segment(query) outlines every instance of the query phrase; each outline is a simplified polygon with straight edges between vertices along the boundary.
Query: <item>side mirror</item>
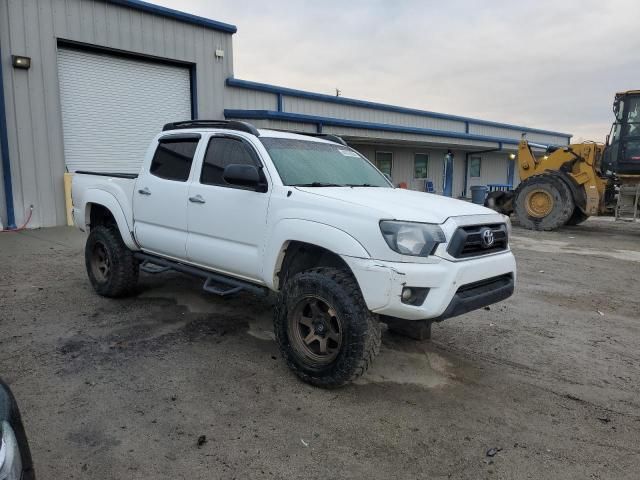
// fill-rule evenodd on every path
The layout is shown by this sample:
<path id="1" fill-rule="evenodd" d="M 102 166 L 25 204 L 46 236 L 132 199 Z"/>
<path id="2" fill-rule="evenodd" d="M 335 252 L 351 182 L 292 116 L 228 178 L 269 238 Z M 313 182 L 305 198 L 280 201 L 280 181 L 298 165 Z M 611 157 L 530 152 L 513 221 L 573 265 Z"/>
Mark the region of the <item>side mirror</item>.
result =
<path id="1" fill-rule="evenodd" d="M 231 164 L 225 167 L 223 174 L 223 178 L 228 184 L 253 188 L 257 189 L 262 186 L 261 181 L 260 174 L 257 168 L 253 165 Z"/>

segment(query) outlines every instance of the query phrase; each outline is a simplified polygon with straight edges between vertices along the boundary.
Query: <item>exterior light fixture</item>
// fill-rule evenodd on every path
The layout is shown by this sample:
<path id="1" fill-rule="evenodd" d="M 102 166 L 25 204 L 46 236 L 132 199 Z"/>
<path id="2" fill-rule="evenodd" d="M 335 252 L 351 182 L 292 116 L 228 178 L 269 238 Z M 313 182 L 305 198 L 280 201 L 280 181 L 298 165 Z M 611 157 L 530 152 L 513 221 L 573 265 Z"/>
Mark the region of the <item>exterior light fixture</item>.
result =
<path id="1" fill-rule="evenodd" d="M 511 160 L 515 160 L 516 156 L 516 154 L 515 153 L 511 153 L 510 155 L 509 153 L 509 157 Z"/>
<path id="2" fill-rule="evenodd" d="M 30 57 L 22 56 L 12 55 L 12 64 L 14 68 L 27 69 L 29 69 L 31 64 L 31 59 Z"/>

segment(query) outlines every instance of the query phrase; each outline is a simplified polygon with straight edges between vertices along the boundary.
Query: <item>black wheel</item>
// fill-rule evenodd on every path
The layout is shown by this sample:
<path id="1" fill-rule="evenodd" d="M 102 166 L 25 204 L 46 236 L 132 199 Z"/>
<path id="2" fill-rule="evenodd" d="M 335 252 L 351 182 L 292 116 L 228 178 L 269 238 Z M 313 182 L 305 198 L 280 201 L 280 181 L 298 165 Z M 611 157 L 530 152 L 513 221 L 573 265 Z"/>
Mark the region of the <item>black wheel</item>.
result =
<path id="1" fill-rule="evenodd" d="M 575 207 L 573 197 L 570 189 L 562 179 L 546 174 L 542 174 L 530 177 L 521 183 L 515 192 L 514 209 L 520 223 L 523 227 L 533 230 L 554 230 L 566 224 L 573 212 Z"/>
<path id="2" fill-rule="evenodd" d="M 513 191 L 496 191 L 488 193 L 484 203 L 484 206 L 492 209 L 499 213 L 506 215 L 510 215 L 513 211 L 513 199 L 514 195 Z"/>
<path id="3" fill-rule="evenodd" d="M 93 287 L 98 294 L 108 297 L 118 297 L 128 295 L 134 290 L 137 283 L 139 272 L 139 263 L 134 257 L 132 251 L 127 248 L 117 230 L 104 226 L 98 226 L 91 229 L 85 248 L 85 262 L 88 275 Z"/>
<path id="4" fill-rule="evenodd" d="M 569 219 L 566 223 L 566 225 L 574 226 L 582 223 L 587 220 L 589 216 L 583 212 L 577 207 L 575 207 L 573 213 Z"/>
<path id="5" fill-rule="evenodd" d="M 325 388 L 334 388 L 350 383 L 365 372 L 380 348 L 381 332 L 378 318 L 368 310 L 356 281 L 348 271 L 334 268 L 317 268 L 297 274 L 286 283 L 279 296 L 274 315 L 275 334 L 282 354 L 290 368 L 305 382 Z"/>

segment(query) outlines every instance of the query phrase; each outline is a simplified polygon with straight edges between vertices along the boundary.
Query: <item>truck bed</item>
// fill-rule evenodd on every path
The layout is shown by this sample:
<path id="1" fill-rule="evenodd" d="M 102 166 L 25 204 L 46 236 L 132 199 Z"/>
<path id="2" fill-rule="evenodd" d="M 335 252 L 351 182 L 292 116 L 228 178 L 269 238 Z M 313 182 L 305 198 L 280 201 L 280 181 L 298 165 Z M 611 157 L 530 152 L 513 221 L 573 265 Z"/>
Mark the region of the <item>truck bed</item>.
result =
<path id="1" fill-rule="evenodd" d="M 72 196 L 74 221 L 79 228 L 84 229 L 87 222 L 85 211 L 89 198 L 102 198 L 101 205 L 117 207 L 123 216 L 128 227 L 126 231 L 131 231 L 133 224 L 133 200 L 138 174 L 124 173 L 113 173 L 82 171 L 76 171 L 73 177 L 72 184 Z"/>

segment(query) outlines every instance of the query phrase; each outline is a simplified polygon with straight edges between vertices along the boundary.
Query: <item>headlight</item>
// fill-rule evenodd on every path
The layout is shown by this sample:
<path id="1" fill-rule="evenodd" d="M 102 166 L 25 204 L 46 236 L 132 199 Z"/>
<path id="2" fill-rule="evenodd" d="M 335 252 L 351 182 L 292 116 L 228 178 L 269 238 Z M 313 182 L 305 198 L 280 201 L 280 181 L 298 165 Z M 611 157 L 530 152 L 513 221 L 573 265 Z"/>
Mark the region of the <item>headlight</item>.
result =
<path id="1" fill-rule="evenodd" d="M 438 225 L 422 223 L 405 222 L 397 221 L 380 221 L 380 227 L 383 237 L 391 249 L 403 255 L 420 256 L 426 257 L 434 252 L 438 244 L 446 241 L 444 233 Z"/>
<path id="2" fill-rule="evenodd" d="M 8 422 L 4 421 L 0 424 L 1 433 L 0 448 L 0 480 L 20 480 L 22 473 L 22 460 L 15 435 L 11 427 Z"/>
<path id="3" fill-rule="evenodd" d="M 511 237 L 512 229 L 512 224 L 509 216 L 507 215 L 503 215 L 504 220 L 506 225 L 508 237 L 509 238 Z"/>

